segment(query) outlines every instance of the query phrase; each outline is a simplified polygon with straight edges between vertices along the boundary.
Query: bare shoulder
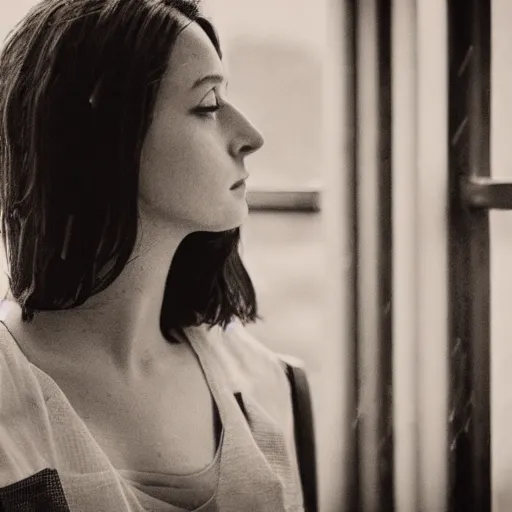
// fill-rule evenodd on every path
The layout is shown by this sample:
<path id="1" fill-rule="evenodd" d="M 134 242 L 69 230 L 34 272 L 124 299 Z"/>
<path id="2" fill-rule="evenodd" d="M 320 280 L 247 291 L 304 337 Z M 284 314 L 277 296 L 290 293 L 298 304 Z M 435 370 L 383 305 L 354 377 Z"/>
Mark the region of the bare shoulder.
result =
<path id="1" fill-rule="evenodd" d="M 233 350 L 239 352 L 242 358 L 246 355 L 252 362 L 254 357 L 260 358 L 274 364 L 284 367 L 288 364 L 295 366 L 304 367 L 304 363 L 301 359 L 291 355 L 274 351 L 272 350 L 251 333 L 244 325 L 237 321 L 230 324 L 224 332 L 224 338 L 227 345 Z"/>
<path id="2" fill-rule="evenodd" d="M 225 330 L 219 329 L 220 343 L 216 343 L 216 352 L 221 360 L 226 372 L 234 382 L 234 386 L 258 393 L 265 393 L 265 389 L 273 396 L 268 398 L 279 400 L 280 394 L 283 400 L 288 400 L 289 390 L 286 374 L 286 363 L 296 365 L 303 366 L 302 361 L 291 356 L 275 352 L 250 333 L 246 327 L 239 322 L 233 322 Z"/>

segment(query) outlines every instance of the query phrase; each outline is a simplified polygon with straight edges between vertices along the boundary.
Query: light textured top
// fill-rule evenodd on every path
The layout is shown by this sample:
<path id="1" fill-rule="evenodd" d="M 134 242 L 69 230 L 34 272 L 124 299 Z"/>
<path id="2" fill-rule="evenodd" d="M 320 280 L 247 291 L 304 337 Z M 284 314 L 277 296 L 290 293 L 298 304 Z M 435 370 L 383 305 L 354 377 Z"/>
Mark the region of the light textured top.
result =
<path id="1" fill-rule="evenodd" d="M 0 326 L 0 503 L 13 505 L 21 502 L 45 504 L 47 511 L 98 512 L 186 511 L 209 512 L 300 512 L 304 510 L 293 432 L 293 414 L 290 389 L 280 356 L 268 349 L 252 337 L 240 323 L 233 323 L 224 331 L 219 328 L 208 329 L 204 326 L 186 328 L 185 333 L 200 362 L 219 412 L 223 428 L 218 450 L 212 465 L 198 474 L 179 479 L 172 475 L 121 471 L 114 468 L 62 391 L 52 378 L 29 361 L 2 322 Z M 207 501 L 193 505 L 186 497 L 200 482 Z M 234 394 L 240 392 L 247 417 L 243 413 Z"/>

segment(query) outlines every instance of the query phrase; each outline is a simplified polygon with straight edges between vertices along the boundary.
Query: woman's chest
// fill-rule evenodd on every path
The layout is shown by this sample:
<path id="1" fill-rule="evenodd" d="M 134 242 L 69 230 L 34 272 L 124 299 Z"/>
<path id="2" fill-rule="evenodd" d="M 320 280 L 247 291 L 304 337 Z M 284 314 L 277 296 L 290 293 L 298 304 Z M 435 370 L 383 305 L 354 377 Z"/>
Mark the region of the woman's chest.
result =
<path id="1" fill-rule="evenodd" d="M 86 383 L 77 378 L 55 375 L 54 379 L 97 443 L 115 468 L 119 469 L 170 474 L 190 474 L 204 469 L 214 459 L 216 448 L 213 399 L 208 384 L 200 367 L 198 363 L 174 371 L 170 369 L 169 375 L 138 382 L 128 386 L 111 378 L 103 377 L 93 380 L 89 378 Z"/>

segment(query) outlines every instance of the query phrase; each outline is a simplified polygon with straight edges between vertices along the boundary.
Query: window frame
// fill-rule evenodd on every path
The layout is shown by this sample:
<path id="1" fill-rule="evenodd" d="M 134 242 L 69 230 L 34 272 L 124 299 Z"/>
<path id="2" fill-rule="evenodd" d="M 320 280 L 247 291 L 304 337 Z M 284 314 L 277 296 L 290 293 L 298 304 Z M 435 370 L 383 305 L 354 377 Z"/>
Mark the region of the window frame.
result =
<path id="1" fill-rule="evenodd" d="M 491 476 L 490 373 L 490 271 L 489 208 L 504 207 L 500 198 L 504 183 L 493 183 L 490 179 L 490 124 L 491 0 L 454 1 L 449 3 L 449 43 L 450 65 L 449 70 L 450 194 L 449 215 L 450 265 L 450 370 L 451 377 L 449 430 L 450 436 L 449 465 L 450 469 L 449 512 L 473 510 L 491 510 L 492 497 Z"/>

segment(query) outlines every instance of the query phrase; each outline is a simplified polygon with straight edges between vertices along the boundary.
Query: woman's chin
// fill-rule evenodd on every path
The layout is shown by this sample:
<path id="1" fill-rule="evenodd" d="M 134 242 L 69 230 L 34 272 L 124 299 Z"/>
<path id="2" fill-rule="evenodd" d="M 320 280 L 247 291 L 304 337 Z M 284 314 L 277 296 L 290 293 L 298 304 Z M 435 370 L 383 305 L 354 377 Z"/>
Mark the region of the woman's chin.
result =
<path id="1" fill-rule="evenodd" d="M 217 232 L 232 230 L 241 227 L 247 219 L 249 213 L 249 209 L 247 204 L 244 200 L 244 204 L 241 204 L 239 208 L 232 209 L 226 216 L 223 221 L 213 226 L 210 224 L 207 230 Z"/>

